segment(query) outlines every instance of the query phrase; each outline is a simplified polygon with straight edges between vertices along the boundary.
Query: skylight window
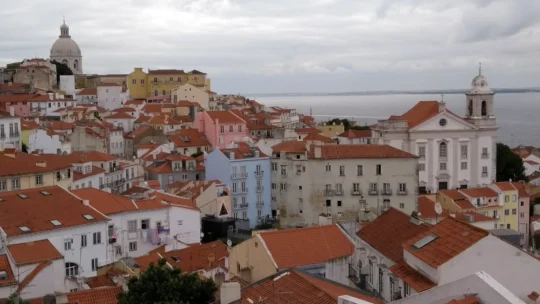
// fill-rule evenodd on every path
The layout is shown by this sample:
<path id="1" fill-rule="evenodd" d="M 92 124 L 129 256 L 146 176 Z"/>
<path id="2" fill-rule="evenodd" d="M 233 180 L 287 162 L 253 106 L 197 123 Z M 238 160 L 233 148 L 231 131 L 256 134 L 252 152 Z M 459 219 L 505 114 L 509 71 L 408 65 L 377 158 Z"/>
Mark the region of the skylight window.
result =
<path id="1" fill-rule="evenodd" d="M 61 226 L 62 224 L 60 221 L 56 220 L 51 220 L 50 222 L 55 226 Z"/>
<path id="2" fill-rule="evenodd" d="M 84 214 L 83 217 L 88 220 L 94 220 L 95 219 L 92 215 L 86 214 Z"/>
<path id="3" fill-rule="evenodd" d="M 45 196 L 47 196 L 52 195 L 47 191 L 41 191 L 40 193 Z"/>
<path id="4" fill-rule="evenodd" d="M 5 271 L 0 271 L 0 280 L 7 280 L 7 272 Z"/>
<path id="5" fill-rule="evenodd" d="M 2 198 L 0 198 L 0 202 L 3 202 L 5 200 Z"/>
<path id="6" fill-rule="evenodd" d="M 26 226 L 20 226 L 19 229 L 23 232 L 29 232 L 32 230 Z"/>
<path id="7" fill-rule="evenodd" d="M 420 249 L 424 247 L 430 243 L 438 238 L 438 236 L 433 234 L 430 234 L 421 239 L 414 244 L 413 245 L 414 248 L 416 249 Z"/>
<path id="8" fill-rule="evenodd" d="M 22 194 L 18 194 L 18 196 L 22 199 L 26 199 L 29 197 L 27 195 L 20 193 Z"/>

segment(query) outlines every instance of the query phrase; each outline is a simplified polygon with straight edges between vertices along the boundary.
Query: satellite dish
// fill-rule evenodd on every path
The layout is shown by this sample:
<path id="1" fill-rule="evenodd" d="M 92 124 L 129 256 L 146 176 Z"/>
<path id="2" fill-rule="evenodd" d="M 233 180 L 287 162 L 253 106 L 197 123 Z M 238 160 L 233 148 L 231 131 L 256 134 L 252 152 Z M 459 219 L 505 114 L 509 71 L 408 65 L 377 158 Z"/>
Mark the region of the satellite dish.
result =
<path id="1" fill-rule="evenodd" d="M 441 204 L 437 202 L 435 205 L 435 212 L 439 215 L 441 215 L 443 210 L 442 211 L 442 207 Z"/>
<path id="2" fill-rule="evenodd" d="M 229 238 L 227 241 L 227 246 L 230 247 L 232 246 L 232 242 Z"/>

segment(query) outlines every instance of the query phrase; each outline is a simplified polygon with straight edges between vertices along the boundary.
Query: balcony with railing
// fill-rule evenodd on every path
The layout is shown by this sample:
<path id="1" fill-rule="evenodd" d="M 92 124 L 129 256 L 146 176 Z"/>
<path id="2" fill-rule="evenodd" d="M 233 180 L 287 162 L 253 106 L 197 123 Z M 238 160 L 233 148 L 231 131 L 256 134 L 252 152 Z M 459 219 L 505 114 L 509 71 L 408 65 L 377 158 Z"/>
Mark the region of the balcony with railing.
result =
<path id="1" fill-rule="evenodd" d="M 337 189 L 334 191 L 335 195 L 336 196 L 343 196 L 343 190 L 341 189 Z"/>
<path id="2" fill-rule="evenodd" d="M 125 182 L 126 180 L 122 178 L 123 179 L 121 179 L 107 183 L 102 184 L 100 185 L 100 189 L 106 188 L 114 188 L 122 186 Z"/>
<path id="3" fill-rule="evenodd" d="M 354 196 L 358 196 L 362 195 L 362 191 L 358 189 L 357 190 L 353 189 L 352 191 L 351 189 L 351 195 Z"/>
<path id="4" fill-rule="evenodd" d="M 263 186 L 259 186 L 257 187 L 256 188 L 256 192 L 259 193 L 263 192 L 264 188 Z"/>
<path id="5" fill-rule="evenodd" d="M 406 189 L 400 189 L 397 191 L 397 195 L 399 195 L 403 196 L 408 194 L 408 190 Z"/>
<path id="6" fill-rule="evenodd" d="M 334 196 L 334 190 L 330 189 L 325 189 L 324 194 L 327 198 L 328 197 Z"/>
<path id="7" fill-rule="evenodd" d="M 392 195 L 392 189 L 388 188 L 383 188 L 382 193 L 382 195 Z"/>
<path id="8" fill-rule="evenodd" d="M 245 203 L 240 203 L 238 206 L 238 208 L 248 208 L 248 203 L 247 202 Z"/>
<path id="9" fill-rule="evenodd" d="M 369 191 L 369 195 L 378 195 L 379 192 L 378 189 L 370 189 Z"/>
<path id="10" fill-rule="evenodd" d="M 232 173 L 231 175 L 231 179 L 246 179 L 248 175 L 247 172 L 238 172 L 236 173 Z"/>
<path id="11" fill-rule="evenodd" d="M 482 153 L 481 156 L 482 159 L 488 159 L 489 157 L 489 153 Z"/>
<path id="12" fill-rule="evenodd" d="M 254 173 L 256 178 L 260 179 L 261 178 L 263 177 L 264 171 L 258 171 L 260 172 L 255 171 Z"/>

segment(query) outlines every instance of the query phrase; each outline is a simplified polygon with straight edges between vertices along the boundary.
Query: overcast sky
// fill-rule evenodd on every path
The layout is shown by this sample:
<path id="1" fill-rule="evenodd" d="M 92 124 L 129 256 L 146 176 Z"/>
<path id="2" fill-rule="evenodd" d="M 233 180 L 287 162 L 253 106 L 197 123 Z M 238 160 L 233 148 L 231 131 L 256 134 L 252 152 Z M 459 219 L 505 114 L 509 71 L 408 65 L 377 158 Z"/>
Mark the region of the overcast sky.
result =
<path id="1" fill-rule="evenodd" d="M 405 89 L 439 89 L 466 88 L 477 72 L 478 62 L 482 62 L 483 70 L 492 87 L 523 87 L 540 86 L 540 0 L 151 0 L 92 0 L 88 1 L 38 0 L 11 1 L 0 0 L 0 65 L 33 57 L 48 58 L 51 46 L 57 38 L 64 14 L 72 37 L 79 45 L 83 54 L 84 73 L 130 73 L 134 67 L 157 68 L 197 69 L 206 72 L 212 80 L 212 89 L 220 93 L 328 92 Z"/>

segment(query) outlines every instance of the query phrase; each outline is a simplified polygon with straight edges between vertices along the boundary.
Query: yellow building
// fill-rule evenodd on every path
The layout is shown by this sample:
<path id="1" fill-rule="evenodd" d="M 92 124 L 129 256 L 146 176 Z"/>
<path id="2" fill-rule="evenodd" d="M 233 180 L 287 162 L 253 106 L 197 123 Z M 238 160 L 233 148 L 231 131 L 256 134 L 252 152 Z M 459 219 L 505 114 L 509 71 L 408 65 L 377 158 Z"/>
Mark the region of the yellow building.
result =
<path id="1" fill-rule="evenodd" d="M 121 86 L 125 87 L 127 84 L 127 74 L 107 74 L 103 75 L 99 75 L 99 83 L 114 83 Z"/>
<path id="2" fill-rule="evenodd" d="M 38 130 L 42 128 L 41 127 L 37 122 L 33 121 L 26 121 L 22 120 L 21 123 L 21 140 L 22 144 L 26 145 L 26 147 L 29 147 L 29 136 L 34 133 Z"/>
<path id="3" fill-rule="evenodd" d="M 188 83 L 205 90 L 208 90 L 207 83 L 210 83 L 205 73 L 195 70 L 188 72 L 181 70 L 172 69 L 150 70 L 146 73 L 140 68 L 135 68 L 133 72 L 127 75 L 127 86 L 133 99 L 144 99 L 148 97 L 159 96 L 170 96 L 172 90 L 178 88 L 179 84 Z"/>
<path id="4" fill-rule="evenodd" d="M 326 137 L 333 138 L 346 131 L 344 125 L 340 124 L 335 125 L 337 124 L 333 123 L 335 124 L 328 124 L 318 125 L 316 128 L 321 131 L 320 135 L 322 135 Z"/>
<path id="5" fill-rule="evenodd" d="M 36 155 L 13 151 L 13 149 L 7 149 L 2 153 L 0 153 L 0 169 L 0 191 L 4 191 L 21 190 L 58 185 L 66 189 L 70 188 L 73 182 L 72 165 L 60 156 L 52 155 Z"/>
<path id="6" fill-rule="evenodd" d="M 515 231 L 519 231 L 518 219 L 518 215 L 519 193 L 512 183 L 508 182 L 498 182 L 491 185 L 490 187 L 499 194 L 499 200 L 503 205 L 503 213 L 501 216 L 504 226 L 498 228 L 502 228 L 511 229 Z"/>

